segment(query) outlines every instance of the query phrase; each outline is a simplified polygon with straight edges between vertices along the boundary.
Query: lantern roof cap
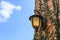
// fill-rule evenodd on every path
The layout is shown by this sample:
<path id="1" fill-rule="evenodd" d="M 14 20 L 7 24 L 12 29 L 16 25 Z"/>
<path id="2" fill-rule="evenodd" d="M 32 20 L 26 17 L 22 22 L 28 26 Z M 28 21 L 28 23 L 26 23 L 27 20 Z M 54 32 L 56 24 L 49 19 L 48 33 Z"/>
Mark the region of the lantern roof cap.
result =
<path id="1" fill-rule="evenodd" d="M 44 18 L 40 15 L 33 15 L 29 17 L 30 22 L 31 20 L 31 18 L 35 17 Z"/>

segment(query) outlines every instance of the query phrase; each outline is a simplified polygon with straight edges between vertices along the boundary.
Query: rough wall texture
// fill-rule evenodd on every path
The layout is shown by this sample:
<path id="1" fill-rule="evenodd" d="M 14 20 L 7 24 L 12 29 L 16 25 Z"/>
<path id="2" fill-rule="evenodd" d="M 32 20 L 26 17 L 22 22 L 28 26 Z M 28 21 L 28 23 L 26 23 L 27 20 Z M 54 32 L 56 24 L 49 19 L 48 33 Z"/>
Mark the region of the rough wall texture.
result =
<path id="1" fill-rule="evenodd" d="M 60 40 L 59 38 L 60 38 L 59 34 L 60 36 L 60 0 L 35 0 L 35 11 L 34 9 L 35 15 L 39 15 L 40 14 L 46 18 L 47 20 L 47 25 L 45 29 L 44 30 L 40 30 L 40 26 L 38 29 L 38 32 L 37 33 L 35 32 L 34 36 L 34 40 Z"/>

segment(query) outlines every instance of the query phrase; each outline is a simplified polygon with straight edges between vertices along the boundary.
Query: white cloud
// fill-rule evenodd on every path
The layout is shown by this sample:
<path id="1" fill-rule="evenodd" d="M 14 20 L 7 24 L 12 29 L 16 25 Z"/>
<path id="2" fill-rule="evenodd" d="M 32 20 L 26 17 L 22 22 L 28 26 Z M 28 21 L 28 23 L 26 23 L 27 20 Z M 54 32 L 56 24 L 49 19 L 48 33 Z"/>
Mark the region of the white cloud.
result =
<path id="1" fill-rule="evenodd" d="M 21 6 L 16 6 L 12 4 L 10 4 L 10 3 L 5 1 L 1 1 L 0 6 L 1 10 L 0 8 L 0 22 L 5 22 L 9 17 L 10 19 L 11 14 L 12 14 L 14 9 L 19 10 L 21 10 Z"/>

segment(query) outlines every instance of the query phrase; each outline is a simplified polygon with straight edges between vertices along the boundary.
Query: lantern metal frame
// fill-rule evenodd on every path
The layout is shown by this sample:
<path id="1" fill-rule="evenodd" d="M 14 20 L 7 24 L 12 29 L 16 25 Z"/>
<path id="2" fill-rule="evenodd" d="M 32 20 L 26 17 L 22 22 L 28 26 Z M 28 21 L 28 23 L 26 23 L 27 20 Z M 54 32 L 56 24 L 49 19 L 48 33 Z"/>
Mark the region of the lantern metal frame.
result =
<path id="1" fill-rule="evenodd" d="M 33 28 L 38 29 L 42 24 L 42 19 L 43 17 L 39 15 L 33 15 L 29 17 L 30 22 L 32 19 L 32 24 Z M 38 17 L 39 19 L 39 26 L 37 27 L 36 28 L 33 24 L 33 19 L 34 17 Z M 40 21 L 41 19 L 41 23 Z"/>
<path id="2" fill-rule="evenodd" d="M 45 17 L 43 17 L 40 15 L 33 15 L 29 17 L 30 22 L 32 19 L 32 24 L 33 28 L 37 29 L 40 27 L 40 30 L 44 30 L 45 29 L 47 25 L 47 21 Z M 39 26 L 36 28 L 35 27 L 33 24 L 33 19 L 34 17 L 38 17 L 39 19 Z M 41 20 L 41 21 L 40 22 L 40 20 Z"/>

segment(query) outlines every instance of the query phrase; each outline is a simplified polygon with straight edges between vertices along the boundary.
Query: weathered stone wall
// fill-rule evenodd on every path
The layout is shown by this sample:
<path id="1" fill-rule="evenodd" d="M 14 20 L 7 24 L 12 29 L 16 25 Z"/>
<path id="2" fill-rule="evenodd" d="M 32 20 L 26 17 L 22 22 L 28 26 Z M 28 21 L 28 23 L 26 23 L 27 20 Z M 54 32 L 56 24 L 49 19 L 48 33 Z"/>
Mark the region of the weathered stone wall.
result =
<path id="1" fill-rule="evenodd" d="M 45 29 L 44 30 L 40 30 L 40 26 L 38 29 L 38 30 L 37 34 L 36 31 L 34 35 L 34 40 L 57 40 L 57 35 L 56 31 L 57 31 L 56 27 L 58 27 L 59 27 L 59 28 L 58 32 L 59 31 L 60 33 L 60 28 L 59 25 L 60 26 L 60 25 L 57 24 L 59 24 L 60 24 L 60 4 L 60 0 L 35 0 L 35 11 L 34 9 L 35 15 L 39 15 L 40 14 L 46 18 L 47 20 L 47 25 Z M 58 26 L 55 26 L 57 25 L 58 25 Z M 58 23 L 58 21 L 59 21 L 59 22 Z M 59 38 L 59 40 L 60 40 L 60 39 Z"/>

